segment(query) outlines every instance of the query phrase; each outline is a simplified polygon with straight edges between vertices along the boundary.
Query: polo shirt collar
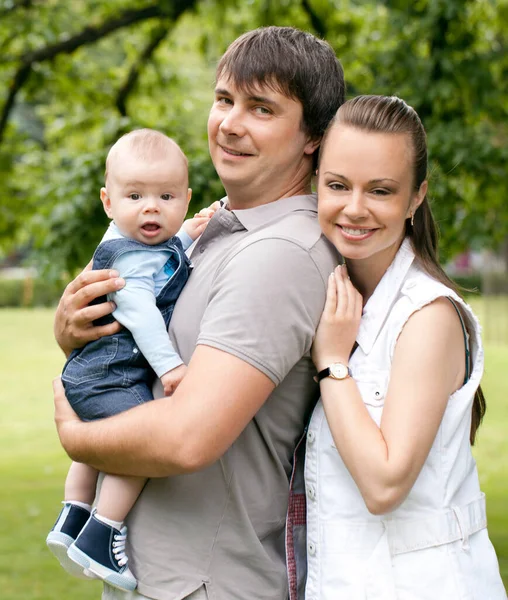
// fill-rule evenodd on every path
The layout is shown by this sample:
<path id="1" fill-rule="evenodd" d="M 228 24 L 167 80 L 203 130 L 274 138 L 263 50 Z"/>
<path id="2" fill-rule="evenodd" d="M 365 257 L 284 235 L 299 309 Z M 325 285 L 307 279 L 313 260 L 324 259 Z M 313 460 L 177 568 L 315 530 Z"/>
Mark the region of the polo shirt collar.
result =
<path id="1" fill-rule="evenodd" d="M 383 276 L 364 308 L 357 338 L 357 343 L 365 354 L 370 352 L 379 333 L 384 324 L 404 282 L 410 268 L 413 263 L 415 255 L 409 238 L 405 238 L 394 259 Z"/>
<path id="2" fill-rule="evenodd" d="M 273 220 L 299 210 L 308 211 L 317 213 L 317 196 L 313 194 L 288 197 L 284 198 L 255 207 L 247 209 L 236 209 L 231 211 L 246 230 L 251 230 L 264 225 Z M 227 197 L 222 199 L 222 206 L 227 209 Z"/>

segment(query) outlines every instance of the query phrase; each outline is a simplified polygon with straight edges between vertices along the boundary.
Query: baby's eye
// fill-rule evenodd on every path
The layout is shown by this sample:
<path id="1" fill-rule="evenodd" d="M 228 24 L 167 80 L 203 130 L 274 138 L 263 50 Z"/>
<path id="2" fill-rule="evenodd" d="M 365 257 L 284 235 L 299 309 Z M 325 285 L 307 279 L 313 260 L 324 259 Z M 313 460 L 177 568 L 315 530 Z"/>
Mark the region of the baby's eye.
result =
<path id="1" fill-rule="evenodd" d="M 170 200 L 172 197 L 172 195 L 168 193 L 166 194 L 162 194 L 161 197 L 162 200 Z"/>
<path id="2" fill-rule="evenodd" d="M 140 194 L 136 193 L 130 193 L 128 197 L 133 200 L 139 200 L 141 198 Z"/>

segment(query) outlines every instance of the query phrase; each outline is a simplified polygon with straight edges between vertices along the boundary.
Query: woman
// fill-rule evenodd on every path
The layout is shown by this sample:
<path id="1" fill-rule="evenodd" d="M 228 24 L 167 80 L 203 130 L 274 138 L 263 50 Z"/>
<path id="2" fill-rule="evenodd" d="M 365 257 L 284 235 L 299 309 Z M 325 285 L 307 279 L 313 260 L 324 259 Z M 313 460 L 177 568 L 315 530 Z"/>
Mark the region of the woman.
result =
<path id="1" fill-rule="evenodd" d="M 478 322 L 436 260 L 437 233 L 426 196 L 427 149 L 424 129 L 415 111 L 397 97 L 362 96 L 349 101 L 339 109 L 323 140 L 318 178 L 319 219 L 324 233 L 346 260 L 329 278 L 326 304 L 312 350 L 322 394 L 309 425 L 305 471 L 308 502 L 308 575 L 305 600 L 339 599 L 498 600 L 506 598 L 495 553 L 487 534 L 484 496 L 480 490 L 471 444 L 486 407 L 479 385 L 484 365 Z"/>

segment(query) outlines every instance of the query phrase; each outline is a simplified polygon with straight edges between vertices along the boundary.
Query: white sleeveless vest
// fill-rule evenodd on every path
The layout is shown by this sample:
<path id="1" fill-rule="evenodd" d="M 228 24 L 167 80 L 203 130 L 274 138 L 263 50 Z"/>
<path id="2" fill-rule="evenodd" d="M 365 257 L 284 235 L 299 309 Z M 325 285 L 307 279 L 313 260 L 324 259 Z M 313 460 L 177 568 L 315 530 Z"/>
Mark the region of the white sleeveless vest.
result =
<path id="1" fill-rule="evenodd" d="M 308 429 L 305 474 L 307 501 L 307 542 L 308 570 L 305 599 L 313 600 L 504 600 L 506 595 L 499 573 L 498 563 L 486 529 L 485 499 L 479 487 L 478 476 L 469 441 L 472 401 L 483 372 L 483 352 L 478 321 L 469 307 L 454 292 L 425 273 L 417 263 L 410 242 L 406 239 L 365 307 L 357 340 L 358 346 L 350 361 L 350 367 L 371 417 L 380 424 L 396 341 L 405 323 L 413 313 L 439 297 L 451 297 L 459 307 L 470 335 L 472 368 L 469 380 L 450 397 L 435 440 L 428 457 L 409 495 L 397 509 L 385 515 L 378 516 L 370 514 L 358 489 L 337 451 L 320 400 L 315 409 Z"/>

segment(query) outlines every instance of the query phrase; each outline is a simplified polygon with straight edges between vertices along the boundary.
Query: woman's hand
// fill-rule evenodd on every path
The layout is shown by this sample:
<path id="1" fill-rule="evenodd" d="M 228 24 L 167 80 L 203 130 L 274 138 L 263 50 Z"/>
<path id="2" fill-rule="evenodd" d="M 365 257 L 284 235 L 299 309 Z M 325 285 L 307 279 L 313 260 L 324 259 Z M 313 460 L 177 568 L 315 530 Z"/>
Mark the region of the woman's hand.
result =
<path id="1" fill-rule="evenodd" d="M 67 356 L 76 348 L 82 347 L 87 343 L 104 336 L 116 333 L 121 329 L 121 325 L 117 322 L 102 326 L 94 326 L 93 321 L 114 311 L 115 307 L 114 302 L 107 302 L 91 306 L 88 306 L 91 301 L 103 295 L 114 292 L 122 288 L 125 284 L 123 279 L 118 278 L 118 272 L 109 270 L 91 270 L 91 262 L 80 275 L 67 285 L 57 308 L 54 324 L 54 334 L 57 342 Z"/>
<path id="2" fill-rule="evenodd" d="M 356 339 L 362 315 L 363 301 L 361 295 L 352 284 L 347 274 L 347 269 L 345 265 L 339 265 L 329 277 L 325 307 L 317 330 L 312 349 L 312 358 L 318 371 L 322 370 L 334 362 L 341 362 L 348 365 L 350 354 Z"/>

